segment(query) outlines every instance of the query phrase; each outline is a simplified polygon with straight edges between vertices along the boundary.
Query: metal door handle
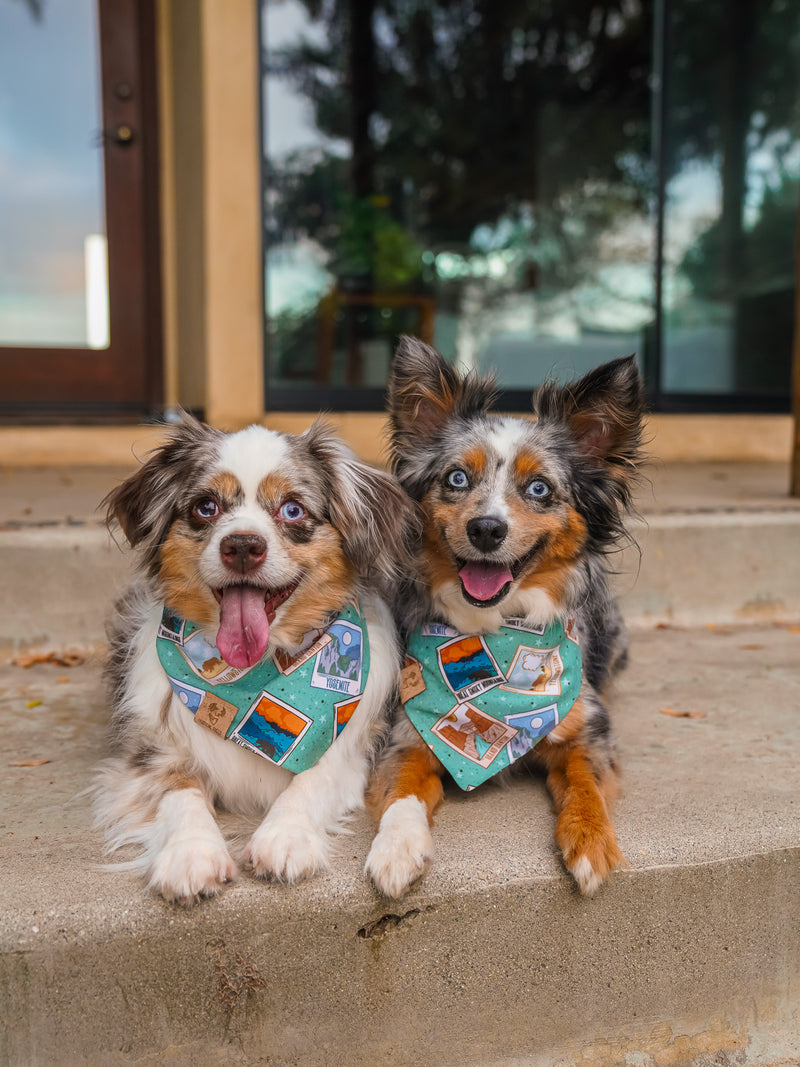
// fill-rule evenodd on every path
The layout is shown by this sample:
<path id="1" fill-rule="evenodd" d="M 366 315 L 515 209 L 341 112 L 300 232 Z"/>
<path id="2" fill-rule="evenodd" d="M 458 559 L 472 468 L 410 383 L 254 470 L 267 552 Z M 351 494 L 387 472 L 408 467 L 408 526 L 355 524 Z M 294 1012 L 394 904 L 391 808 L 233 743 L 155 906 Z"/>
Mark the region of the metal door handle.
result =
<path id="1" fill-rule="evenodd" d="M 134 138 L 134 133 L 132 128 L 126 124 L 120 124 L 111 132 L 110 139 L 120 146 L 125 146 L 130 144 Z"/>

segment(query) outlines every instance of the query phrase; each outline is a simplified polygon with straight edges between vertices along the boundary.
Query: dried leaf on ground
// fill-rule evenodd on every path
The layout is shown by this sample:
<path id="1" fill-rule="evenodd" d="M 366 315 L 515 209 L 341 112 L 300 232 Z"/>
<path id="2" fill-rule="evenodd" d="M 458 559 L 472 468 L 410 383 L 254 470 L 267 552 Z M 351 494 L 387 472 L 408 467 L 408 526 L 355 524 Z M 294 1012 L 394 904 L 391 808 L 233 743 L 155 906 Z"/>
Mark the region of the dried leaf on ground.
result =
<path id="1" fill-rule="evenodd" d="M 48 759 L 15 762 L 10 764 L 11 767 L 35 767 L 50 763 L 51 761 L 48 757 Z"/>
<path id="2" fill-rule="evenodd" d="M 65 667 L 74 667 L 83 664 L 86 660 L 86 654 L 78 651 L 40 651 L 29 653 L 20 653 L 11 660 L 12 664 L 26 669 L 38 664 L 50 664 Z"/>
<path id="3" fill-rule="evenodd" d="M 677 710 L 666 708 L 661 708 L 660 710 L 661 714 L 674 717 L 687 718 L 704 718 L 706 713 L 686 710 Z"/>

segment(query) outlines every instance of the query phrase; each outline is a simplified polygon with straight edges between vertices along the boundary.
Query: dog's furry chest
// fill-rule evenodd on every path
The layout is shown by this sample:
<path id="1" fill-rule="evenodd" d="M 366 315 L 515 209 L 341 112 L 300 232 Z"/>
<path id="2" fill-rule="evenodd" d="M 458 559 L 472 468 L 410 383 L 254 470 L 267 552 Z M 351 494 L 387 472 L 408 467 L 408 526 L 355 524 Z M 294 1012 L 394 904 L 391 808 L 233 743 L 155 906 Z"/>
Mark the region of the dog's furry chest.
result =
<path id="1" fill-rule="evenodd" d="M 286 786 L 293 776 L 292 771 L 224 739 L 200 723 L 172 687 L 157 654 L 156 642 L 164 606 L 156 584 L 148 579 L 135 583 L 118 608 L 110 636 L 112 652 L 106 672 L 112 699 L 113 734 L 118 750 L 133 762 L 159 758 L 165 775 L 172 764 L 189 767 L 206 782 L 210 793 L 227 809 L 242 812 L 264 810 Z M 356 711 L 336 744 L 344 740 L 355 749 L 370 741 L 385 710 L 394 681 L 396 639 L 387 608 L 381 601 L 369 596 L 363 598 L 365 627 L 371 652 L 371 668 Z M 149 756 L 156 751 L 170 753 L 162 757 Z"/>

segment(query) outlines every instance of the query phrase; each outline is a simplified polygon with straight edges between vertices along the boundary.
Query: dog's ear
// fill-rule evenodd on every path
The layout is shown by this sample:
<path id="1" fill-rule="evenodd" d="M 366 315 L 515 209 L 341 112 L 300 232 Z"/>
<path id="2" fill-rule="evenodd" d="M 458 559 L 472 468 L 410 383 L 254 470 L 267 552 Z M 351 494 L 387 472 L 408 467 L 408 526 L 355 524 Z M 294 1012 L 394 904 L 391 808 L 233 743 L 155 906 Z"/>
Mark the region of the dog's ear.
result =
<path id="1" fill-rule="evenodd" d="M 302 436 L 312 456 L 321 466 L 325 474 L 330 521 L 342 537 L 344 551 L 362 574 L 372 574 L 389 581 L 408 568 L 410 560 L 410 544 L 418 531 L 416 508 L 392 475 L 360 461 L 323 420 L 317 420 Z"/>
<path id="2" fill-rule="evenodd" d="M 219 441 L 221 434 L 182 411 L 180 423 L 170 428 L 168 440 L 153 452 L 141 468 L 105 497 L 101 504 L 106 510 L 106 521 L 109 526 L 116 522 L 132 546 L 144 545 L 149 556 L 157 552 L 170 526 L 186 485 L 191 483 L 192 474 L 208 461 L 209 449 Z"/>
<path id="3" fill-rule="evenodd" d="M 481 377 L 473 373 L 462 375 L 448 363 L 435 349 L 412 337 L 404 336 L 400 339 L 394 358 L 388 389 L 388 408 L 392 432 L 391 447 L 393 458 L 430 441 L 451 417 L 471 415 L 487 411 L 495 400 L 495 383 L 491 376 Z"/>
<path id="4" fill-rule="evenodd" d="M 533 408 L 540 422 L 556 422 L 567 425 L 581 453 L 591 461 L 622 470 L 636 468 L 640 454 L 644 408 L 643 387 L 633 355 L 600 366 L 574 383 L 561 387 L 551 382 L 546 383 L 534 393 Z"/>

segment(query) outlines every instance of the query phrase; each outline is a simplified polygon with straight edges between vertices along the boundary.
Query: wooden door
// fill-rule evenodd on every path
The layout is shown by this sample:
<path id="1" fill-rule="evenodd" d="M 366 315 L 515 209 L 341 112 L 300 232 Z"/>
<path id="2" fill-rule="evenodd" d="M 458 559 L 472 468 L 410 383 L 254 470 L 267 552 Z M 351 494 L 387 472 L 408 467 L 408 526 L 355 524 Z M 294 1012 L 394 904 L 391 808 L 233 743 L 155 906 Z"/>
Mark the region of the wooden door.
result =
<path id="1" fill-rule="evenodd" d="M 158 138 L 156 101 L 154 0 L 70 0 L 69 4 L 27 0 L 0 10 L 0 53 L 5 49 L 5 86 L 0 54 L 0 100 L 12 93 L 17 100 L 7 119 L 10 166 L 18 165 L 13 184 L 0 182 L 0 415 L 7 421 L 59 420 L 73 417 L 138 418 L 157 407 L 162 399 L 159 250 L 158 241 Z M 83 268 L 86 325 L 81 324 L 80 285 Z"/>

